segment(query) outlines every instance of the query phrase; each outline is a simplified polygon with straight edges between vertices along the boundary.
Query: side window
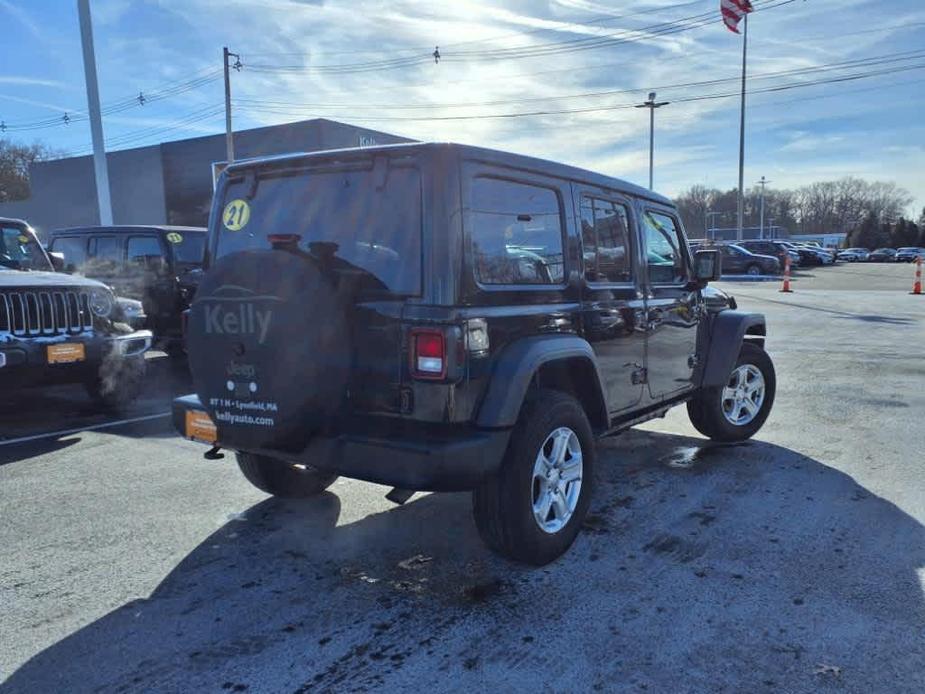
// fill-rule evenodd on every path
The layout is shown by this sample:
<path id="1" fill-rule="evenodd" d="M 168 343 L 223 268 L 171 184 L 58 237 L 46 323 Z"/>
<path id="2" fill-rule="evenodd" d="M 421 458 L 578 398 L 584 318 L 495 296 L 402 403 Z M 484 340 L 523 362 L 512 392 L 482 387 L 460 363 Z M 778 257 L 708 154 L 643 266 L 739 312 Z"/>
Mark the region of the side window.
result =
<path id="1" fill-rule="evenodd" d="M 142 266 L 150 264 L 150 260 L 163 258 L 164 253 L 158 238 L 154 236 L 134 236 L 128 238 L 127 245 L 127 256 L 129 265 L 140 265 Z"/>
<path id="2" fill-rule="evenodd" d="M 88 273 L 102 272 L 106 273 L 119 271 L 122 267 L 123 263 L 122 238 L 111 237 L 93 237 L 90 241 L 90 258 L 87 264 Z"/>
<path id="3" fill-rule="evenodd" d="M 560 284 L 564 281 L 563 228 L 558 194 L 553 189 L 480 176 L 473 181 L 469 232 L 472 246 L 476 278 L 483 284 Z"/>
<path id="4" fill-rule="evenodd" d="M 53 240 L 50 250 L 64 254 L 65 272 L 78 272 L 82 270 L 87 261 L 87 241 L 86 237 L 58 237 Z"/>
<path id="5" fill-rule="evenodd" d="M 631 259 L 628 240 L 628 212 L 624 205 L 595 198 L 583 197 L 580 208 L 584 263 L 586 279 L 590 282 L 627 282 L 631 280 Z"/>
<path id="6" fill-rule="evenodd" d="M 647 263 L 650 282 L 654 284 L 676 284 L 686 281 L 688 273 L 683 252 L 683 240 L 680 227 L 673 218 L 663 213 L 647 210 L 643 217 L 643 226 L 646 244 Z"/>

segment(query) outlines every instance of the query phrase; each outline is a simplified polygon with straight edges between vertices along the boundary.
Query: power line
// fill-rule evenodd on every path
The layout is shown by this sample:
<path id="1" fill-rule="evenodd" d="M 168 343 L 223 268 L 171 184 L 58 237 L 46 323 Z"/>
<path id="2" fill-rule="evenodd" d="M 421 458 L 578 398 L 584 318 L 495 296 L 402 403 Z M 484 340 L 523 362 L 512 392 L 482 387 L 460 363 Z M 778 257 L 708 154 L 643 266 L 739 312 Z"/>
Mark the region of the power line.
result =
<path id="1" fill-rule="evenodd" d="M 402 111 L 407 110 L 425 110 L 441 108 L 459 108 L 549 102 L 588 98 L 596 98 L 621 94 L 639 93 L 640 88 L 623 88 L 611 90 L 605 90 L 553 96 L 519 98 L 484 101 L 416 104 L 362 103 L 363 108 L 372 108 Z M 778 77 L 807 75 L 819 72 L 825 72 L 915 60 L 925 57 L 925 50 L 912 50 L 812 66 L 754 74 L 748 77 L 750 82 Z M 313 108 L 356 108 L 357 103 L 331 103 L 278 101 L 259 99 L 237 98 L 234 103 L 243 104 L 301 106 Z M 740 80 L 740 75 L 729 77 L 653 86 L 653 90 L 680 89 L 694 87 L 715 85 Z"/>
<path id="2" fill-rule="evenodd" d="M 714 23 L 717 16 L 714 10 L 668 22 L 664 22 L 636 29 L 625 29 L 612 34 L 587 37 L 525 47 L 451 53 L 441 52 L 441 60 L 445 62 L 477 62 L 507 60 L 565 54 L 597 48 L 638 42 L 661 36 L 687 31 Z M 331 65 L 279 65 L 255 63 L 245 63 L 250 71 L 283 73 L 292 72 L 308 72 L 320 74 L 353 74 L 413 67 L 431 62 L 433 56 L 429 53 L 403 58 Z M 777 8 L 791 3 L 797 0 L 756 0 L 757 11 Z"/>
<path id="3" fill-rule="evenodd" d="M 517 32 L 478 39 L 450 43 L 442 42 L 443 48 L 451 48 L 476 44 L 483 44 L 545 32 L 556 33 L 566 33 L 570 31 L 569 27 L 578 26 L 592 26 L 598 24 L 604 24 L 618 20 L 645 14 L 655 14 L 693 5 L 703 4 L 703 0 L 689 0 L 691 1 L 656 7 L 648 7 L 634 12 L 622 13 L 618 15 L 609 14 L 599 15 L 591 19 L 582 21 L 574 21 L 551 19 L 545 21 L 556 22 L 567 25 L 563 27 L 553 26 L 528 29 Z M 303 51 L 290 52 L 248 53 L 248 57 L 305 57 L 309 56 Z M 381 54 L 381 49 L 354 49 L 339 51 L 323 51 L 327 55 L 348 55 Z M 419 56 L 430 49 L 420 48 L 398 49 L 395 53 L 412 53 Z"/>
<path id="4" fill-rule="evenodd" d="M 217 119 L 223 113 L 223 107 L 219 105 L 196 110 L 178 120 L 162 126 L 137 130 L 107 139 L 107 147 L 123 147 L 148 140 L 153 137 L 161 137 L 176 131 L 187 129 L 189 125 L 206 122 L 210 119 Z M 835 98 L 847 94 L 877 91 L 922 84 L 922 79 L 886 83 L 859 89 L 841 91 L 836 94 L 825 94 L 814 97 L 816 99 Z M 517 125 L 518 132 L 556 129 L 560 131 L 563 126 L 560 121 L 545 125 L 534 124 L 527 127 Z M 738 91 L 725 94 L 720 94 L 683 98 L 674 103 L 681 103 L 738 96 Z M 804 101 L 805 96 L 798 99 L 764 101 L 759 104 L 752 104 L 752 108 L 772 106 Z M 81 156 L 89 153 L 89 144 L 82 149 L 66 151 L 65 156 Z M 787 91 L 803 86 L 817 86 L 814 84 L 793 84 L 787 89 L 776 89 L 772 91 Z M 269 112 L 281 115 L 305 115 L 291 111 L 274 110 Z M 374 121 L 378 119 L 352 116 L 344 120 L 361 121 Z M 757 95 L 772 93 L 771 89 L 752 92 Z M 620 109 L 630 108 L 631 104 L 619 105 Z M 263 111 L 267 109 L 249 109 Z M 827 80 L 818 84 L 831 82 Z"/>
<path id="5" fill-rule="evenodd" d="M 196 76 L 182 80 L 174 80 L 152 90 L 138 92 L 144 99 L 142 104 L 138 95 L 117 100 L 104 105 L 100 112 L 105 116 L 117 114 L 134 108 L 138 108 L 197 89 L 220 79 L 222 73 L 221 69 L 209 68 L 210 69 L 197 71 Z M 80 109 L 66 111 L 68 118 L 67 123 L 62 123 L 61 115 L 29 122 L 15 123 L 6 122 L 6 130 L 10 132 L 39 130 L 87 120 L 86 114 Z"/>
<path id="6" fill-rule="evenodd" d="M 416 116 L 376 116 L 372 117 L 354 116 L 326 116 L 326 117 L 357 121 L 416 121 L 420 122 L 439 121 L 455 121 L 509 119 L 541 116 L 562 115 L 614 111 L 636 107 L 633 103 L 568 109 L 555 109 L 533 111 L 472 115 Z M 859 73 L 824 79 L 780 85 L 775 85 L 750 91 L 750 94 L 762 94 L 843 82 L 854 81 L 882 75 L 921 69 L 925 68 L 925 62 L 915 65 L 887 68 L 863 73 Z M 732 92 L 719 93 L 676 98 L 673 103 L 686 103 L 727 98 L 741 95 L 737 90 Z M 269 113 L 292 114 L 294 109 L 266 106 L 252 105 L 249 110 Z"/>

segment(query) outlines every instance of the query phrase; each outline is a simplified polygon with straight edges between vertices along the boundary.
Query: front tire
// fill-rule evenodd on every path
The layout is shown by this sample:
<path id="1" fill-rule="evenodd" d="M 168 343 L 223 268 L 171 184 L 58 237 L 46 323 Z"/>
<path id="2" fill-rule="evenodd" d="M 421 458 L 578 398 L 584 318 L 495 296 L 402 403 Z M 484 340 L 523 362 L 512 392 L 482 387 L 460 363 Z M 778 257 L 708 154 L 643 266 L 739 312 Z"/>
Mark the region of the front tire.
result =
<path id="1" fill-rule="evenodd" d="M 473 493 L 473 512 L 480 536 L 495 551 L 517 561 L 540 566 L 553 561 L 568 550 L 580 530 L 591 500 L 595 454 L 592 430 L 581 404 L 571 395 L 559 391 L 541 390 L 530 397 L 524 405 L 498 473 L 484 482 Z"/>
<path id="2" fill-rule="evenodd" d="M 691 422 L 700 433 L 715 441 L 732 442 L 747 440 L 760 430 L 771 411 L 776 391 L 776 376 L 772 360 L 761 347 L 747 341 L 742 344 L 741 351 L 727 382 L 724 386 L 702 388 L 687 405 L 688 412 Z"/>
<path id="3" fill-rule="evenodd" d="M 746 274 L 750 276 L 759 276 L 762 272 L 760 266 L 752 264 L 747 266 L 746 270 Z"/>
<path id="4" fill-rule="evenodd" d="M 236 455 L 239 468 L 249 482 L 262 491 L 277 497 L 290 498 L 308 498 L 321 493 L 334 483 L 339 476 L 335 474 L 325 473 L 309 466 L 297 465 L 269 457 L 250 453 L 239 452 Z"/>

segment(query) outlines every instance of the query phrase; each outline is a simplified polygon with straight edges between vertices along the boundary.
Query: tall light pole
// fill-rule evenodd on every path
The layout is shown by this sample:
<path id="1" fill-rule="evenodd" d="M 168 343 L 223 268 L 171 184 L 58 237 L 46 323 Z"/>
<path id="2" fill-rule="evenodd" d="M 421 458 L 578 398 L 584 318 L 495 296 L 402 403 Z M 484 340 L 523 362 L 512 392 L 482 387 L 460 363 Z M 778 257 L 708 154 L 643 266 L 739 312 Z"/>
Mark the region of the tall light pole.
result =
<path id="1" fill-rule="evenodd" d="M 636 105 L 636 108 L 648 108 L 650 111 L 650 132 L 649 155 L 649 189 L 654 190 L 653 182 L 654 156 L 654 113 L 656 109 L 669 104 L 671 102 L 656 102 L 656 92 L 650 92 L 648 96 L 648 100 L 642 104 Z"/>
<path id="2" fill-rule="evenodd" d="M 737 210 L 737 240 L 743 240 L 744 212 L 744 171 L 745 149 L 745 124 L 747 60 L 748 14 L 744 14 L 744 20 L 741 93 L 740 124 L 739 171 Z"/>
<path id="3" fill-rule="evenodd" d="M 760 232 L 759 239 L 764 239 L 764 222 L 765 200 L 765 187 L 767 183 L 771 183 L 763 175 L 758 183 L 761 187 L 760 196 Z"/>
<path id="4" fill-rule="evenodd" d="M 102 124 L 93 39 L 89 0 L 77 0 L 82 45 L 89 118 L 90 122 L 99 215 L 99 223 L 104 226 L 112 226 L 113 220 L 108 173 Z"/>

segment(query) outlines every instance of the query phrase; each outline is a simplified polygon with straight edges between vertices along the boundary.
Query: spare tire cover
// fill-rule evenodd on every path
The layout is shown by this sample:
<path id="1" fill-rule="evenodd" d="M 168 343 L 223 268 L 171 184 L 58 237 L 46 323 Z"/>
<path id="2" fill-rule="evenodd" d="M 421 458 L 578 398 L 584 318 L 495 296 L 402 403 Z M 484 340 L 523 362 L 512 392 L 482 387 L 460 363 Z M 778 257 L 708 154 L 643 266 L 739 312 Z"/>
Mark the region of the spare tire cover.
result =
<path id="1" fill-rule="evenodd" d="M 269 448 L 296 450 L 303 446 L 316 428 L 340 406 L 346 389 L 351 353 L 346 313 L 335 289 L 310 256 L 282 250 L 242 251 L 219 258 L 205 274 L 192 305 L 187 328 L 187 346 L 195 390 L 217 426 L 219 443 L 238 450 Z"/>

